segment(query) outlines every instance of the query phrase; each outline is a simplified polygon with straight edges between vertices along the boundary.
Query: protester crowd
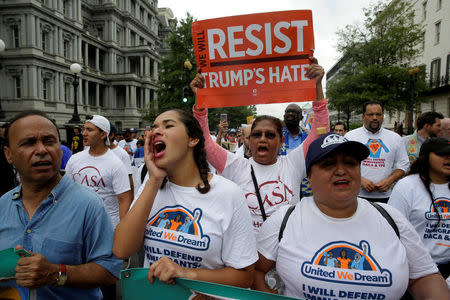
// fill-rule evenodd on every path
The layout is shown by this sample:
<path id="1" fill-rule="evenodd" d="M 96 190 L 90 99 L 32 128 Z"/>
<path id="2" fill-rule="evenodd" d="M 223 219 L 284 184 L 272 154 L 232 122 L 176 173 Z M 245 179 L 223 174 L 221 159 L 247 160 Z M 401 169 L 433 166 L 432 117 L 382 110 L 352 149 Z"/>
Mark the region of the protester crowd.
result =
<path id="1" fill-rule="evenodd" d="M 364 104 L 362 116 L 363 126 L 349 131 L 345 123 L 337 122 L 330 128 L 327 103 L 322 90 L 324 69 L 312 58 L 306 75 L 316 83 L 316 100 L 312 102 L 314 116 L 310 130 L 301 127 L 302 109 L 293 103 L 287 106 L 283 121 L 268 115 L 257 116 L 252 123 L 237 129 L 228 128 L 227 120 L 217 120 L 217 136 L 210 135 L 207 110 L 194 105 L 192 113 L 174 109 L 161 113 L 139 139 L 135 127 L 119 132 L 104 116 L 96 115 L 87 118 L 82 127 L 75 127 L 70 147 L 62 148 L 56 123 L 40 111 L 24 111 L 10 120 L 2 132 L 2 186 L 0 202 L 0 250 L 8 248 L 25 249 L 30 255 L 19 259 L 15 272 L 15 284 L 30 289 L 30 296 L 39 299 L 115 299 L 116 284 L 126 260 L 141 253 L 139 266 L 149 268 L 148 277 L 150 284 L 156 279 L 173 284 L 175 278 L 187 278 L 253 289 L 305 299 L 326 295 L 336 299 L 450 299 L 449 288 L 444 280 L 450 276 L 450 122 L 439 113 L 425 112 L 418 117 L 416 132 L 403 138 L 382 126 L 384 111 L 382 103 L 375 100 Z M 205 84 L 200 72 L 190 84 L 194 94 Z"/>

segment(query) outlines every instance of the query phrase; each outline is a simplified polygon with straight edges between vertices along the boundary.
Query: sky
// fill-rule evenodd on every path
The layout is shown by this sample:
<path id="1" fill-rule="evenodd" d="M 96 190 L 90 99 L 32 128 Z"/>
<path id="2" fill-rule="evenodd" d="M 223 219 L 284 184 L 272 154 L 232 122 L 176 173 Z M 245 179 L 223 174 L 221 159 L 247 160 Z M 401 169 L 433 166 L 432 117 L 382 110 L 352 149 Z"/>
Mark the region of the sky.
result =
<path id="1" fill-rule="evenodd" d="M 277 11 L 307 9 L 312 10 L 313 16 L 313 23 L 315 43 L 315 56 L 324 68 L 326 72 L 336 63 L 340 56 L 336 49 L 337 41 L 336 31 L 343 28 L 347 25 L 361 23 L 364 18 L 363 8 L 369 7 L 371 3 L 376 3 L 376 0 L 314 0 L 310 1 L 294 0 L 213 0 L 158 0 L 158 7 L 167 7 L 171 9 L 177 19 L 185 19 L 188 11 L 195 19 L 200 20 L 246 14 Z M 257 105 L 257 114 L 267 114 L 282 118 L 284 113 L 284 109 L 290 103 L 282 104 L 271 104 Z M 302 107 L 309 104 L 308 102 L 297 103 Z M 325 87 L 325 77 L 323 83 Z"/>

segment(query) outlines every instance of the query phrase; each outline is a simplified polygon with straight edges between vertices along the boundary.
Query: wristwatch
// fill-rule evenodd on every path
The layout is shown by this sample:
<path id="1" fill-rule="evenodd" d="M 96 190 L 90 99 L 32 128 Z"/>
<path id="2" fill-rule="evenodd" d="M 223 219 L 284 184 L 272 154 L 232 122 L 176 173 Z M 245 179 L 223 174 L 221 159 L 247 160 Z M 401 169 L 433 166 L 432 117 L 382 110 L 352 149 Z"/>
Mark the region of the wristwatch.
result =
<path id="1" fill-rule="evenodd" d="M 62 264 L 59 264 L 59 269 L 58 276 L 56 282 L 56 286 L 61 286 L 65 285 L 65 284 L 67 280 L 67 276 L 66 265 Z"/>

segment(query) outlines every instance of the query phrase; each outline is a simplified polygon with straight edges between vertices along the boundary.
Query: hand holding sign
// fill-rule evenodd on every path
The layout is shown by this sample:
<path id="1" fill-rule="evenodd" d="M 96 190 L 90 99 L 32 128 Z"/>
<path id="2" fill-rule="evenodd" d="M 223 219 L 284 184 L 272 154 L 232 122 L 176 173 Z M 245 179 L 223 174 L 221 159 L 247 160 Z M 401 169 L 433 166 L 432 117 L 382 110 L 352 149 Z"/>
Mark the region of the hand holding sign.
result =
<path id="1" fill-rule="evenodd" d="M 148 273 L 148 278 L 150 283 L 153 283 L 154 277 L 158 278 L 162 282 L 173 284 L 175 283 L 175 278 L 187 278 L 194 279 L 189 275 L 193 272 L 192 269 L 184 268 L 180 266 L 167 257 L 164 256 L 150 266 Z"/>
<path id="2" fill-rule="evenodd" d="M 56 279 L 58 276 L 59 269 L 58 265 L 52 264 L 41 254 L 35 253 L 30 252 L 31 256 L 26 257 L 22 257 L 18 260 L 17 265 L 15 269 L 16 273 L 16 283 L 21 286 L 29 288 L 38 288 L 44 286 L 52 285 L 56 283 Z M 17 246 L 16 250 L 23 248 L 21 246 Z"/>
<path id="3" fill-rule="evenodd" d="M 193 24 L 193 33 L 194 47 L 197 64 L 202 70 L 204 89 L 197 91 L 198 103 L 199 107 L 215 107 L 238 106 L 265 103 L 308 101 L 316 99 L 316 83 L 310 78 L 317 78 L 317 89 L 321 91 L 321 80 L 324 73 L 320 66 L 310 65 L 314 47 L 314 43 L 311 11 L 286 11 L 230 17 L 199 21 Z M 317 97 L 322 97 L 322 91 Z"/>

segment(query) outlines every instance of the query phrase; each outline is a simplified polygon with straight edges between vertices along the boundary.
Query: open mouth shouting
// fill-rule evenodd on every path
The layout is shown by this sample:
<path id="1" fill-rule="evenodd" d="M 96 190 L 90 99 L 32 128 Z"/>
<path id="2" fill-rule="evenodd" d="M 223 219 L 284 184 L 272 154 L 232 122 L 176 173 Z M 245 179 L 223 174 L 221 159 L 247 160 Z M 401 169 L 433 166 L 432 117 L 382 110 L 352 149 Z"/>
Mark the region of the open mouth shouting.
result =
<path id="1" fill-rule="evenodd" d="M 158 158 L 162 157 L 165 153 L 166 146 L 165 143 L 159 140 L 155 141 L 154 140 L 153 147 L 154 157 L 157 158 Z"/>
<path id="2" fill-rule="evenodd" d="M 261 146 L 263 145 L 257 147 L 257 152 L 260 154 L 266 154 L 269 150 L 270 149 L 266 146 Z"/>
<path id="3" fill-rule="evenodd" d="M 346 179 L 339 179 L 341 180 L 337 180 L 333 182 L 333 185 L 337 187 L 348 187 L 350 185 L 350 181 Z"/>
<path id="4" fill-rule="evenodd" d="M 34 168 L 41 169 L 45 169 L 51 166 L 52 165 L 51 162 L 47 161 L 38 161 L 32 164 L 33 169 Z"/>

